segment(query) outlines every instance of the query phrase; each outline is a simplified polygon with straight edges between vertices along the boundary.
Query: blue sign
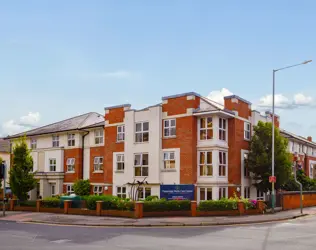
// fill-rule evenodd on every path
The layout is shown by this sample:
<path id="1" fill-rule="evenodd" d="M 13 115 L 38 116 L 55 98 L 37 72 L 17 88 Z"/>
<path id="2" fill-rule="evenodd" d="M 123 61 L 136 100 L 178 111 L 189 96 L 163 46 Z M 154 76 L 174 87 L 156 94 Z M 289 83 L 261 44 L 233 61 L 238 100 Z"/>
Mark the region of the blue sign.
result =
<path id="1" fill-rule="evenodd" d="M 194 200 L 194 192 L 195 188 L 194 185 L 190 185 L 181 184 L 177 185 L 160 185 L 160 198 L 164 198 L 168 200 Z"/>

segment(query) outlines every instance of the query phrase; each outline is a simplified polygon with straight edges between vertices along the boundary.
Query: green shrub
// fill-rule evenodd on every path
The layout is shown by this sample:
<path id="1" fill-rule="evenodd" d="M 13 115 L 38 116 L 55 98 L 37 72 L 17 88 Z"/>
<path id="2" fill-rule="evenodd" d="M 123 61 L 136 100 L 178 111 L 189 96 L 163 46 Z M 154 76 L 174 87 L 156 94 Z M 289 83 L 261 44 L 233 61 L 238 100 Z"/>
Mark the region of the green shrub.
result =
<path id="1" fill-rule="evenodd" d="M 133 201 L 126 200 L 122 199 L 117 199 L 119 200 L 113 200 L 112 203 L 115 208 L 115 209 L 123 211 L 134 211 L 134 209 L 135 205 Z"/>
<path id="2" fill-rule="evenodd" d="M 157 196 L 149 196 L 145 198 L 145 201 L 152 201 L 157 200 L 160 198 Z"/>
<path id="3" fill-rule="evenodd" d="M 48 197 L 50 198 L 46 198 L 42 200 L 41 205 L 42 207 L 51 208 L 59 208 L 60 206 L 60 199 L 58 198 L 52 197 Z"/>
<path id="4" fill-rule="evenodd" d="M 223 199 L 219 200 L 213 200 L 201 201 L 198 206 L 198 210 L 201 211 L 222 211 L 231 210 L 235 210 L 239 207 L 237 207 L 238 202 L 236 200 L 232 199 Z"/>
<path id="5" fill-rule="evenodd" d="M 85 180 L 79 179 L 81 180 L 78 180 L 74 183 L 73 188 L 76 195 L 81 196 L 88 196 L 90 193 L 90 182 L 89 180 Z"/>
<path id="6" fill-rule="evenodd" d="M 173 211 L 190 211 L 191 207 L 190 202 L 189 200 L 174 200 L 170 201 L 162 200 L 155 200 L 153 201 L 145 201 L 144 204 L 144 212 L 154 212 Z"/>
<path id="7" fill-rule="evenodd" d="M 90 210 L 96 210 L 96 202 L 99 201 L 104 201 L 104 202 L 103 205 L 111 207 L 111 203 L 110 203 L 113 199 L 117 199 L 119 198 L 109 195 L 104 195 L 98 196 L 94 195 L 90 195 L 90 196 L 81 197 L 87 202 L 87 208 Z M 106 205 L 104 205 L 105 202 Z"/>
<path id="8" fill-rule="evenodd" d="M 36 207 L 36 201 L 30 201 L 32 200 L 28 201 L 20 201 L 18 204 L 18 206 L 31 207 Z"/>

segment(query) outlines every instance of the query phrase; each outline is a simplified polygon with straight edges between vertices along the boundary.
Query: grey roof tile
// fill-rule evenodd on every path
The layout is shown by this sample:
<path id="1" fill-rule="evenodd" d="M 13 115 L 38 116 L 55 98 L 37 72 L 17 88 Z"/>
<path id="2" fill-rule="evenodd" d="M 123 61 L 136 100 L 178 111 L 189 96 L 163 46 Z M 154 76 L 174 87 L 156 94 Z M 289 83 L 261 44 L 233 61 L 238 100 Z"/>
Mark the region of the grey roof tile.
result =
<path id="1" fill-rule="evenodd" d="M 102 122 L 104 122 L 104 118 L 103 115 L 94 112 L 90 112 L 82 115 L 77 116 L 64 120 L 51 124 L 34 129 L 21 133 L 6 137 L 9 139 L 12 138 L 16 138 L 24 135 L 28 136 L 32 136 L 44 134 L 58 133 L 59 132 L 75 130 L 83 129 L 86 127 Z"/>

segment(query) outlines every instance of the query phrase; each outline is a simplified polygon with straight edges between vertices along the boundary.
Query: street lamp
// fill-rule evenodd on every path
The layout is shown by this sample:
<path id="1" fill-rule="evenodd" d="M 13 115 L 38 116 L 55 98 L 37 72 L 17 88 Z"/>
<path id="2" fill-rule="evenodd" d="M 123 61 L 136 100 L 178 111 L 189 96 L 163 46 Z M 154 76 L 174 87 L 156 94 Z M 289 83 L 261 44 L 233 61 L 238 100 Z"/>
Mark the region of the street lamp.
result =
<path id="1" fill-rule="evenodd" d="M 301 63 L 285 67 L 274 70 L 273 71 L 273 84 L 272 103 L 272 176 L 274 176 L 274 166 L 275 168 L 274 159 L 274 145 L 275 133 L 274 129 L 275 125 L 274 126 L 275 110 L 275 73 L 282 70 L 298 66 L 310 63 L 313 60 L 308 60 Z M 274 214 L 275 202 L 275 187 L 274 189 L 275 184 L 272 180 L 272 210 Z"/>
<path id="2" fill-rule="evenodd" d="M 300 183 L 297 179 L 297 171 L 300 160 L 300 158 L 297 152 L 295 152 L 294 157 L 294 175 L 295 181 L 300 187 L 300 210 L 302 215 L 303 213 L 303 190 L 302 183 Z"/>

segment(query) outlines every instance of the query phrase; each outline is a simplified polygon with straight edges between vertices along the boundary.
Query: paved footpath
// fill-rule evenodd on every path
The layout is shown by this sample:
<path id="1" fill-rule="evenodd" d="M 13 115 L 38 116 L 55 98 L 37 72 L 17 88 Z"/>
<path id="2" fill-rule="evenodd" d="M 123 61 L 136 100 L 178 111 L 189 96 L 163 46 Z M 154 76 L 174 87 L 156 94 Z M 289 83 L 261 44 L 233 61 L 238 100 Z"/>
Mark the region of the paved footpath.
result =
<path id="1" fill-rule="evenodd" d="M 293 210 L 278 212 L 274 214 L 255 215 L 247 216 L 237 216 L 205 217 L 175 217 L 153 218 L 132 219 L 128 218 L 90 216 L 44 213 L 20 212 L 6 212 L 6 217 L 0 217 L 0 220 L 14 221 L 20 223 L 25 223 L 29 222 L 34 223 L 59 224 L 66 225 L 97 226 L 124 227 L 147 227 L 154 226 L 152 227 L 167 226 L 202 226 L 223 225 L 246 224 L 279 221 L 297 218 L 298 217 L 308 215 L 316 215 L 316 207 L 311 207 L 309 208 L 304 208 L 303 215 L 301 215 L 300 210 Z"/>

